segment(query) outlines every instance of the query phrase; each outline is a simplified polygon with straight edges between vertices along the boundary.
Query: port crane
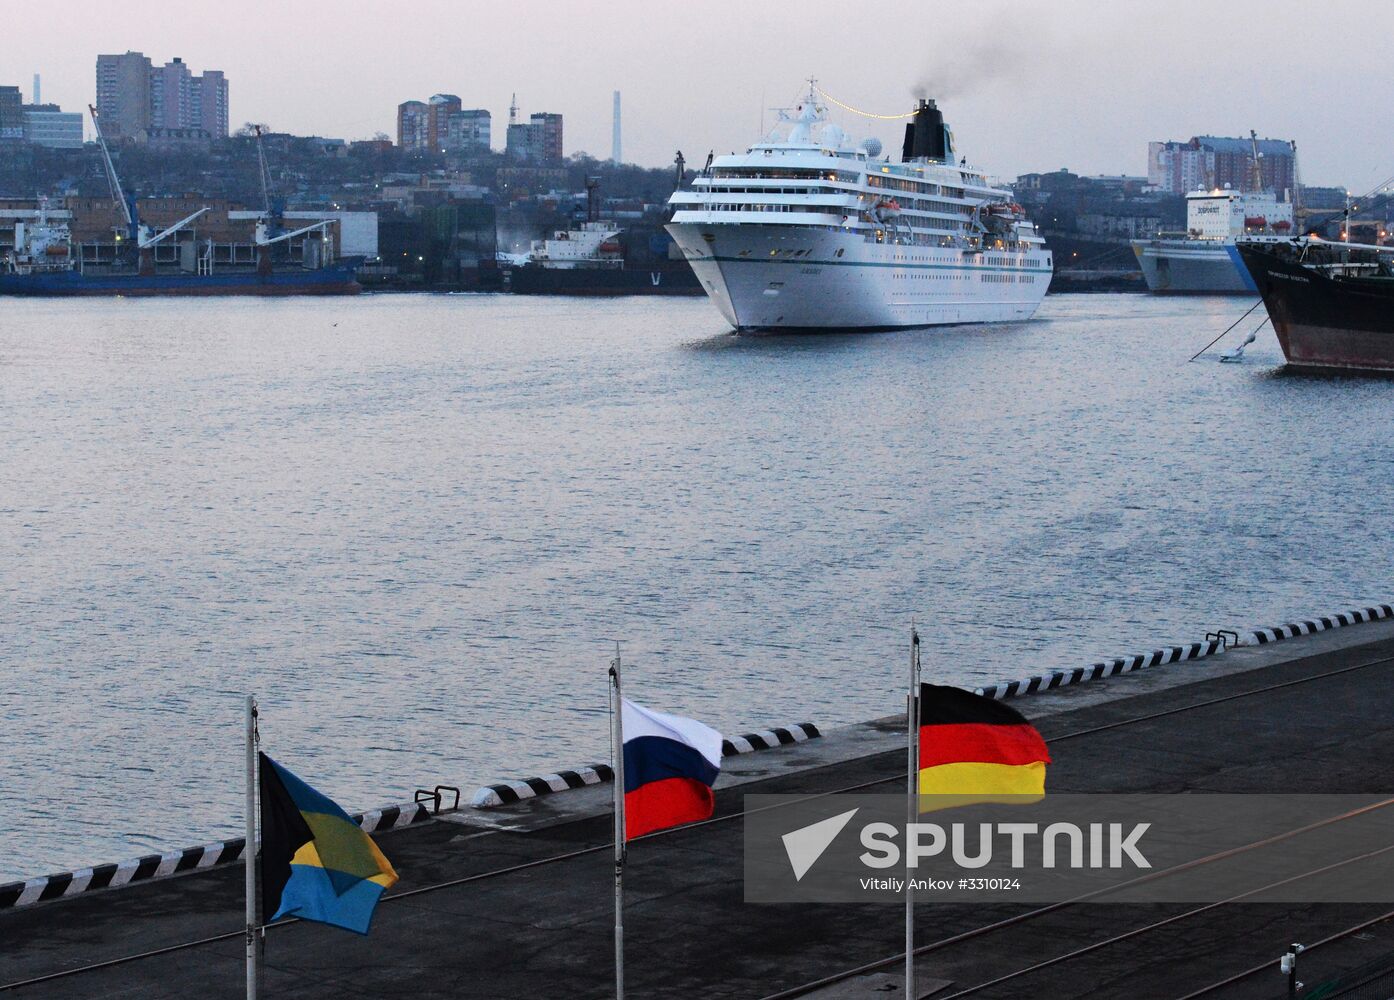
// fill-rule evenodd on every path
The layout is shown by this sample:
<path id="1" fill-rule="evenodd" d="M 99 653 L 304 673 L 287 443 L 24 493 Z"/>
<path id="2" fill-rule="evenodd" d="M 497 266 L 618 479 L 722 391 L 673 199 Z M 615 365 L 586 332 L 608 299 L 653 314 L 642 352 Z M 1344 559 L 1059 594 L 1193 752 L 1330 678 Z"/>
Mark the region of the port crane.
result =
<path id="1" fill-rule="evenodd" d="M 89 109 L 98 141 L 103 157 L 106 174 L 113 199 L 121 208 L 126 227 L 126 238 L 140 251 L 149 249 L 181 230 L 206 213 L 211 209 L 206 206 L 161 231 L 142 223 L 139 217 L 136 196 L 124 191 L 102 131 L 98 112 L 95 106 L 89 105 Z"/>

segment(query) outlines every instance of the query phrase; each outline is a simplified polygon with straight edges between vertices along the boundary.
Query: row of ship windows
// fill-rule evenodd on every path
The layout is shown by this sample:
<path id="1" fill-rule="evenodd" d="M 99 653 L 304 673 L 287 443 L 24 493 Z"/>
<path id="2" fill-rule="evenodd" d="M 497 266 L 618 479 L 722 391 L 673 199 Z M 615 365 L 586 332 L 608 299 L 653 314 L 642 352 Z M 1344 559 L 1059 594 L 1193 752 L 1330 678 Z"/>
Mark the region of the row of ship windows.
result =
<path id="1" fill-rule="evenodd" d="M 840 206 L 796 203 L 791 204 L 700 202 L 673 202 L 675 211 L 748 212 L 808 212 L 826 214 L 841 214 L 844 219 L 849 217 Z M 914 211 L 938 212 L 963 219 L 958 206 L 937 202 L 915 202 Z M 950 221 L 940 216 L 916 219 L 919 224 L 931 224 L 937 229 L 961 230 L 966 228 L 966 221 Z M 877 222 L 866 210 L 856 213 L 863 222 Z"/>
<path id="2" fill-rule="evenodd" d="M 954 203 L 922 199 L 908 199 L 900 203 L 902 209 L 931 212 L 939 212 L 960 215 L 964 213 L 966 206 Z"/>
<path id="3" fill-rule="evenodd" d="M 782 204 L 746 203 L 706 203 L 692 206 L 692 210 L 743 212 L 821 212 L 827 214 L 837 214 L 837 207 Z M 682 210 L 685 206 L 679 204 L 674 207 Z"/>
<path id="4" fill-rule="evenodd" d="M 809 168 L 720 168 L 711 170 L 710 177 L 715 178 L 782 179 L 822 179 L 852 183 L 859 183 L 862 176 L 860 172 L 852 171 L 827 171 Z"/>
<path id="5" fill-rule="evenodd" d="M 789 258 L 795 258 L 804 257 L 812 253 L 811 249 L 789 250 L 791 249 L 771 249 L 768 254 L 769 257 L 774 258 L 782 257 Z M 743 258 L 749 258 L 753 251 L 746 249 L 738 252 L 736 257 Z M 843 250 L 839 249 L 835 255 L 839 257 L 843 255 Z"/>
<path id="6" fill-rule="evenodd" d="M 989 256 L 981 260 L 981 265 L 990 266 L 1019 267 L 1029 266 L 1031 262 L 1020 258 Z M 894 254 L 892 260 L 910 262 L 943 263 L 944 258 L 918 255 Z M 1049 258 L 1046 258 L 1045 264 L 1049 264 Z"/>
<path id="7" fill-rule="evenodd" d="M 912 274 L 898 273 L 893 275 L 894 279 L 901 280 L 970 281 L 974 279 L 974 274 L 970 272 L 958 273 L 928 273 Z M 1035 283 L 1036 275 L 1022 274 L 1005 274 L 984 273 L 976 275 L 982 282 L 997 283 Z"/>
<path id="8" fill-rule="evenodd" d="M 924 194 L 939 194 L 947 197 L 964 198 L 964 192 L 962 188 L 944 187 L 936 184 L 900 178 L 883 176 L 872 174 L 867 177 L 867 186 Z"/>
<path id="9" fill-rule="evenodd" d="M 812 195 L 819 194 L 843 196 L 849 194 L 846 190 L 832 187 L 762 187 L 707 186 L 699 190 L 708 193 L 735 194 L 773 194 Z"/>

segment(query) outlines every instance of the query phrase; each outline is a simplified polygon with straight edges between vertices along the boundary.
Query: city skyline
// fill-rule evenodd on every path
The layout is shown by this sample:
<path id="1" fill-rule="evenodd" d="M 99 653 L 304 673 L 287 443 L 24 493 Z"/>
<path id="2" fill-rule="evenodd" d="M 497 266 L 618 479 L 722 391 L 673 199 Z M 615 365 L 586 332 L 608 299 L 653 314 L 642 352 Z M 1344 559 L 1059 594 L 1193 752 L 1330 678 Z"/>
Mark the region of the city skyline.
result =
<path id="1" fill-rule="evenodd" d="M 1003 177 L 1064 167 L 1081 174 L 1147 174 L 1147 143 L 1211 134 L 1295 139 L 1304 184 L 1344 184 L 1360 192 L 1394 174 L 1394 158 L 1364 139 L 1371 120 L 1367 102 L 1353 101 L 1349 75 L 1289 71 L 1293 39 L 1312 14 L 1297 3 L 1234 2 L 1220 12 L 1189 1 L 1166 8 L 1127 3 L 1102 9 L 1087 3 L 984 3 L 971 11 L 935 12 L 928 4 L 887 4 L 887 21 L 902 28 L 877 34 L 875 47 L 847 46 L 843 5 L 808 3 L 799 17 L 717 1 L 712 17 L 692 20 L 674 9 L 624 2 L 546 7 L 536 4 L 469 12 L 467 36 L 456 6 L 428 0 L 411 7 L 402 24 L 432 23 L 447 30 L 382 32 L 376 10 L 363 2 L 301 4 L 293 9 L 251 0 L 229 22 L 221 6 L 196 2 L 149 16 L 80 1 L 55 23 L 16 23 L 0 40 L 1 81 L 27 88 L 35 71 L 43 75 L 45 99 L 76 111 L 93 102 L 96 55 L 130 49 L 220 69 L 236 82 L 229 127 L 258 120 L 279 131 L 351 139 L 395 134 L 398 104 L 444 91 L 504 122 L 512 93 L 527 110 L 563 114 L 567 121 L 567 154 L 609 155 L 613 91 L 624 92 L 625 159 L 647 166 L 666 166 L 680 148 L 690 160 L 746 146 L 775 119 L 772 109 L 793 102 L 810 72 L 841 103 L 885 116 L 902 112 L 919 92 L 937 98 L 968 159 Z M 896 149 L 901 122 L 863 118 L 834 106 L 833 118 L 855 135 L 875 135 Z M 1349 0 L 1336 6 L 1342 18 L 1373 30 L 1394 24 L 1387 4 Z M 1359 89 L 1387 94 L 1394 85 L 1394 67 L 1360 67 Z M 228 29 L 247 24 L 272 25 L 265 37 Z"/>

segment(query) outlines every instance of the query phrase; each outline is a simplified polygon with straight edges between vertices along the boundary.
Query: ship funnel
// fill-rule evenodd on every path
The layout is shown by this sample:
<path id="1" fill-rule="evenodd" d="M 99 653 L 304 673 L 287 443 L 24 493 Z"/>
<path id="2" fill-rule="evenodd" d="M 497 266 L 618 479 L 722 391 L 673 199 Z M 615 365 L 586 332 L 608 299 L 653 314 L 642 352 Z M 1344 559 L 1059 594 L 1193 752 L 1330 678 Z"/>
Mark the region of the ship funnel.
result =
<path id="1" fill-rule="evenodd" d="M 950 135 L 941 113 L 933 100 L 920 99 L 913 121 L 906 126 L 902 152 L 902 161 L 925 159 L 941 162 L 951 161 L 953 154 Z"/>

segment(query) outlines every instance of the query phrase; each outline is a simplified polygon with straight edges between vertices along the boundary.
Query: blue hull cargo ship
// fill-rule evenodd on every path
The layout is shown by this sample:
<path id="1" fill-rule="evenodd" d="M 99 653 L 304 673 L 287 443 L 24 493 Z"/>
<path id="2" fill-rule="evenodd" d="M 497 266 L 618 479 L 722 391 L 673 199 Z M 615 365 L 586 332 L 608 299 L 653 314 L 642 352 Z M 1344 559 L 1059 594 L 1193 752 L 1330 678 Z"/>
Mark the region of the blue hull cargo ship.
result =
<path id="1" fill-rule="evenodd" d="M 363 258 L 342 258 L 319 268 L 289 270 L 260 274 L 251 269 L 204 274 L 174 273 L 137 274 L 81 272 L 75 269 L 10 273 L 0 270 L 0 295 L 29 296 L 184 296 L 255 295 L 265 296 L 354 294 L 361 290 L 355 275 Z"/>
<path id="2" fill-rule="evenodd" d="M 265 208 L 256 226 L 254 257 L 244 262 L 218 261 L 212 239 L 201 244 L 188 227 L 211 209 L 204 207 L 158 232 L 140 220 L 137 199 L 122 188 L 93 107 L 92 114 L 114 202 L 120 207 L 124 230 L 116 237 L 116 256 L 98 263 L 84 261 L 66 222 L 51 217 L 46 199 L 41 198 L 36 219 L 15 224 L 14 248 L 0 259 L 0 295 L 45 296 L 111 296 L 344 295 L 362 291 L 356 276 L 363 257 L 335 257 L 329 219 L 287 232 L 282 202 L 271 197 L 269 174 L 257 132 Z M 299 259 L 273 260 L 275 250 L 289 251 L 291 239 L 301 237 Z M 157 265 L 157 250 L 173 251 L 174 265 Z"/>

